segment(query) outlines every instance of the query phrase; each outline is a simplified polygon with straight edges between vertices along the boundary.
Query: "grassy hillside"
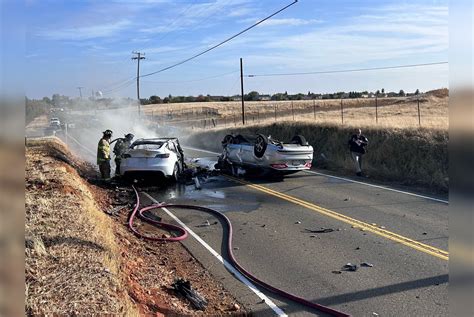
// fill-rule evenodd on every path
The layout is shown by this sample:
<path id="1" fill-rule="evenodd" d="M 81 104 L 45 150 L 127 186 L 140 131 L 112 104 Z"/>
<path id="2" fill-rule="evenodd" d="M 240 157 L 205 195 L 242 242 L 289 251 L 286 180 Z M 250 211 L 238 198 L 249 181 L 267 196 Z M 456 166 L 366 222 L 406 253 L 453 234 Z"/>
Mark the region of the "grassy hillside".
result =
<path id="1" fill-rule="evenodd" d="M 369 128 L 362 128 L 364 135 L 368 137 L 370 143 L 364 162 L 365 171 L 374 179 L 396 182 L 400 184 L 422 186 L 427 188 L 434 192 L 448 192 L 448 134 L 446 130 L 423 129 L 401 129 L 389 128 L 385 129 Z M 187 143 L 213 150 L 220 151 L 220 142 L 226 133 L 261 133 L 283 140 L 290 140 L 294 134 L 303 134 L 315 150 L 313 166 L 344 173 L 350 175 L 354 175 L 354 169 L 348 149 L 347 142 L 353 131 L 353 127 L 342 127 L 330 125 L 318 125 L 310 123 L 297 123 L 286 122 L 257 127 L 235 128 L 227 130 L 205 131 L 193 135 L 188 139 Z"/>

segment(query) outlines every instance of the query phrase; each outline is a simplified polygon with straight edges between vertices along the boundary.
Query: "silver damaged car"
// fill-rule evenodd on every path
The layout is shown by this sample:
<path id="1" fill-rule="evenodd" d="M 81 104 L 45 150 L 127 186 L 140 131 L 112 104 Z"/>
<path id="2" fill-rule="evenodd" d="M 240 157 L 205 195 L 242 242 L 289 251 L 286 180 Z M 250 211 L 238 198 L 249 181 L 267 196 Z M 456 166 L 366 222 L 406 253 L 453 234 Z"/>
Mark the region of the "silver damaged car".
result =
<path id="1" fill-rule="evenodd" d="M 283 142 L 261 134 L 251 136 L 237 135 L 226 135 L 222 142 L 223 151 L 219 159 L 218 165 L 222 168 L 227 169 L 234 175 L 239 174 L 241 170 L 256 169 L 281 175 L 288 175 L 303 170 L 307 170 L 311 168 L 313 156 L 313 148 L 302 135 L 295 135 L 290 142 Z"/>

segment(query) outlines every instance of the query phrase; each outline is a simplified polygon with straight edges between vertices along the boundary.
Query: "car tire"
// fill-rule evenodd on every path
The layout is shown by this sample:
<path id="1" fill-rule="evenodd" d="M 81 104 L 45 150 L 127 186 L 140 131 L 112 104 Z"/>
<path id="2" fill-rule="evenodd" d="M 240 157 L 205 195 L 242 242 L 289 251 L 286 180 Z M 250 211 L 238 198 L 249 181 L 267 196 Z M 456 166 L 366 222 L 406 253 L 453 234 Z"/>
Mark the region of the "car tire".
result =
<path id="1" fill-rule="evenodd" d="M 227 146 L 229 144 L 233 144 L 234 142 L 234 137 L 231 135 L 226 135 L 223 140 L 222 143 L 221 141 L 223 147 Z"/>
<path id="2" fill-rule="evenodd" d="M 254 145 L 254 155 L 258 158 L 264 157 L 263 156 L 266 150 L 268 144 L 268 140 L 267 137 L 261 134 L 258 134 Z"/>
<path id="3" fill-rule="evenodd" d="M 302 146 L 307 146 L 308 144 L 304 136 L 300 135 L 296 135 L 292 138 L 291 143 L 296 144 L 298 144 Z"/>
<path id="4" fill-rule="evenodd" d="M 179 172 L 179 167 L 178 163 L 176 163 L 173 170 L 173 175 L 172 173 L 171 179 L 173 182 L 177 182 L 179 177 L 180 171 Z"/>

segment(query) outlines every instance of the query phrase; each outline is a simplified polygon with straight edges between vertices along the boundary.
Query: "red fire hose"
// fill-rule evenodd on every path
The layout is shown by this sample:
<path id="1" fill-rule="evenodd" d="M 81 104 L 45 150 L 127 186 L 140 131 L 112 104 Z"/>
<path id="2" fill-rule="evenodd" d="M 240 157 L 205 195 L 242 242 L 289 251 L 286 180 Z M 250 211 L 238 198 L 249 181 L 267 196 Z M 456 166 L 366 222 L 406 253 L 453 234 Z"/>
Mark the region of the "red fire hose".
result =
<path id="1" fill-rule="evenodd" d="M 138 193 L 134 186 L 133 187 L 136 197 L 136 204 L 129 218 L 129 228 L 138 236 L 148 240 L 170 242 L 184 240 L 188 235 L 187 231 L 183 228 L 178 226 L 157 221 L 145 216 L 145 212 L 150 210 L 157 209 L 164 207 L 173 207 L 182 209 L 186 209 L 202 211 L 210 213 L 223 220 L 228 230 L 228 239 L 227 249 L 229 261 L 237 270 L 254 283 L 259 286 L 278 295 L 289 299 L 303 305 L 337 317 L 348 317 L 350 315 L 316 303 L 311 302 L 305 299 L 279 289 L 259 279 L 253 275 L 237 262 L 233 253 L 232 240 L 232 225 L 229 219 L 223 213 L 206 207 L 190 205 L 172 204 L 163 203 L 150 205 L 140 209 L 140 198 Z M 181 233 L 174 237 L 154 237 L 142 234 L 134 227 L 134 223 L 137 213 L 140 218 L 145 221 L 153 224 L 161 228 Z"/>

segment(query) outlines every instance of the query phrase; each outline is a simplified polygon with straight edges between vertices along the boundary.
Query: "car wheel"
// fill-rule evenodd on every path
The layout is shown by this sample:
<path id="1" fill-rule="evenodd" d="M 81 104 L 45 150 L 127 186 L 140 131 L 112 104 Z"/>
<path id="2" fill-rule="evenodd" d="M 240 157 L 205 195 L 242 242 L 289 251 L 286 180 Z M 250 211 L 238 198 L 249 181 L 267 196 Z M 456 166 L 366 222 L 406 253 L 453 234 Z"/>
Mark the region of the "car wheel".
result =
<path id="1" fill-rule="evenodd" d="M 254 153 L 257 158 L 262 158 L 266 150 L 268 144 L 268 140 L 267 137 L 261 134 L 258 134 L 254 146 Z"/>
<path id="2" fill-rule="evenodd" d="M 226 135 L 221 143 L 222 143 L 223 147 L 224 147 L 229 144 L 233 144 L 234 138 L 232 135 Z"/>
<path id="3" fill-rule="evenodd" d="M 176 182 L 178 181 L 179 175 L 179 166 L 177 162 L 174 167 L 173 173 L 171 179 Z"/>
<path id="4" fill-rule="evenodd" d="M 291 143 L 296 144 L 302 145 L 303 146 L 307 146 L 308 144 L 304 136 L 300 135 L 296 135 L 292 138 Z"/>

